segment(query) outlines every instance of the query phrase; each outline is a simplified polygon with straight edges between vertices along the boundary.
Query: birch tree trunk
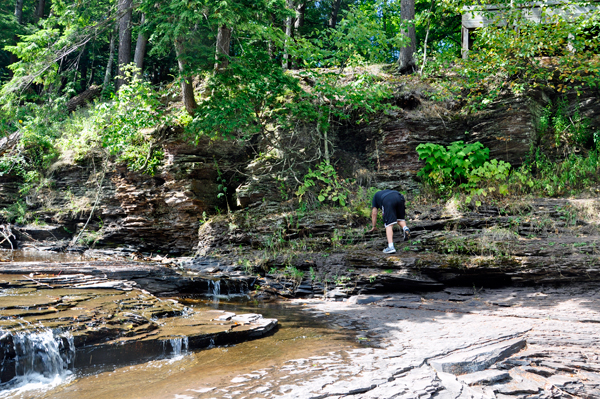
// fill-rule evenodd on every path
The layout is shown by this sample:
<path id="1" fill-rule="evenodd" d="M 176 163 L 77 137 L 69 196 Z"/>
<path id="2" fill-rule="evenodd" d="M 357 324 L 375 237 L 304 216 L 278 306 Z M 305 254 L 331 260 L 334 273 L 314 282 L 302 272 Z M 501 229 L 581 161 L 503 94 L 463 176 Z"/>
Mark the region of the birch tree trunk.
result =
<path id="1" fill-rule="evenodd" d="M 142 75 L 144 60 L 148 39 L 147 35 L 140 30 L 137 39 L 135 51 L 134 56 L 134 64 L 138 70 L 137 77 L 141 79 Z M 145 14 L 142 14 L 140 23 L 140 27 L 144 26 L 145 20 Z"/>
<path id="2" fill-rule="evenodd" d="M 231 29 L 224 25 L 219 27 L 217 38 L 216 49 L 216 60 L 214 68 L 217 71 L 225 69 L 228 67 L 229 61 L 231 33 Z"/>
<path id="3" fill-rule="evenodd" d="M 301 1 L 296 7 L 296 15 L 294 29 L 295 27 L 295 33 L 299 35 L 299 29 L 303 27 L 304 23 L 305 14 L 306 6 L 306 1 Z"/>
<path id="4" fill-rule="evenodd" d="M 185 58 L 184 47 L 181 40 L 175 40 L 175 47 L 180 75 L 181 82 L 182 98 L 185 108 L 188 113 L 193 116 L 197 107 L 197 104 L 195 100 L 193 89 L 192 80 L 190 76 L 186 76 L 186 66 L 187 64 Z"/>
<path id="5" fill-rule="evenodd" d="M 291 17 L 286 18 L 285 23 L 285 27 L 286 37 L 284 45 L 284 50 L 282 66 L 285 69 L 291 69 L 292 65 L 291 58 L 289 52 L 289 47 L 294 35 L 294 19 L 296 18 L 289 16 Z M 294 9 L 294 4 L 293 0 L 287 0 L 287 9 Z"/>
<path id="6" fill-rule="evenodd" d="M 108 87 L 110 80 L 114 58 L 115 46 L 118 21 L 117 21 L 116 25 L 112 32 L 110 41 L 109 50 L 109 57 L 106 68 L 102 89 L 102 93 L 105 93 Z"/>
<path id="7" fill-rule="evenodd" d="M 132 6 L 132 0 L 119 0 L 118 7 L 118 11 L 121 16 L 119 20 L 119 39 L 118 62 L 118 74 L 116 91 L 118 91 L 121 86 L 126 83 L 123 74 L 123 67 L 131 63 L 131 45 L 132 39 L 131 28 Z"/>
<path id="8" fill-rule="evenodd" d="M 401 74 L 410 74 L 416 71 L 416 65 L 414 57 L 414 54 L 416 46 L 416 34 L 414 25 L 415 9 L 415 0 L 401 0 L 401 17 L 403 22 L 411 24 L 403 32 L 404 36 L 408 38 L 408 44 L 404 47 L 400 49 L 400 54 L 398 60 L 398 69 Z"/>

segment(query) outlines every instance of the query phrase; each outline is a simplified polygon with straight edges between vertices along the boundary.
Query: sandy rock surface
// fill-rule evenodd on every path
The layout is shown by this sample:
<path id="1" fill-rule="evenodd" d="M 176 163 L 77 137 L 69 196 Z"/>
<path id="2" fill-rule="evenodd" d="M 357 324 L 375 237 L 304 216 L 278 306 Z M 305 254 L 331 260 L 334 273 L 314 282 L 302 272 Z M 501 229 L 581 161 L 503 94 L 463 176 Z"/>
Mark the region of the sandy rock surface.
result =
<path id="1" fill-rule="evenodd" d="M 260 398 L 395 398 L 600 398 L 600 351 L 599 347 L 600 293 L 597 285 L 579 285 L 560 288 L 453 289 L 421 295 L 362 296 L 343 301 L 303 301 L 307 310 L 325 318 L 333 319 L 339 325 L 356 330 L 358 341 L 366 343 L 364 348 L 325 353 L 321 356 L 289 361 L 285 366 L 259 370 L 251 376 L 240 375 L 232 379 L 230 386 L 216 387 L 195 397 Z"/>

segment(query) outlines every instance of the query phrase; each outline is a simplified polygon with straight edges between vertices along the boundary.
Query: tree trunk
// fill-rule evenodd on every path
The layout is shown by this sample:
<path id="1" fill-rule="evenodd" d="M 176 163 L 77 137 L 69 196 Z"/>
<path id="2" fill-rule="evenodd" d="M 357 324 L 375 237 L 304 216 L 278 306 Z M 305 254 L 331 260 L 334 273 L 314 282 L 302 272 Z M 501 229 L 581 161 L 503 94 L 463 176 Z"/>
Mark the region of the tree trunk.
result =
<path id="1" fill-rule="evenodd" d="M 143 66 L 146 48 L 147 43 L 148 39 L 147 35 L 140 31 L 138 35 L 134 56 L 134 61 L 135 65 L 138 70 L 137 77 L 141 79 L 143 70 Z M 145 14 L 141 15 L 140 29 L 144 25 L 145 21 Z"/>
<path id="2" fill-rule="evenodd" d="M 273 42 L 272 38 L 269 37 L 268 42 L 268 53 L 271 60 L 275 60 L 275 46 Z M 274 22 L 275 18 L 273 14 L 270 14 L 269 17 L 270 27 L 273 27 Z"/>
<path id="3" fill-rule="evenodd" d="M 114 59 L 114 54 L 118 21 L 111 35 L 109 50 L 109 57 L 106 68 L 104 80 L 102 88 L 102 94 L 107 90 L 110 80 L 112 70 L 112 66 Z"/>
<path id="4" fill-rule="evenodd" d="M 332 8 L 329 21 L 328 22 L 328 26 L 333 29 L 335 29 L 337 23 L 337 19 L 342 0 L 333 0 Z"/>
<path id="5" fill-rule="evenodd" d="M 295 33 L 298 34 L 299 29 L 303 27 L 304 23 L 305 14 L 306 6 L 306 1 L 301 1 L 296 7 L 295 32 L 296 31 Z"/>
<path id="6" fill-rule="evenodd" d="M 88 103 L 92 101 L 99 96 L 100 96 L 102 89 L 101 87 L 93 85 L 84 91 L 78 95 L 70 99 L 67 103 L 66 107 L 68 112 L 72 112 L 79 108 L 85 107 Z"/>
<path id="7" fill-rule="evenodd" d="M 294 27 L 294 35 L 300 37 L 300 29 L 303 27 L 306 7 L 306 1 L 302 1 L 301 3 L 296 6 L 296 15 Z M 294 61 L 294 65 L 297 69 L 302 63 L 302 59 L 297 57 Z"/>
<path id="8" fill-rule="evenodd" d="M 229 61 L 231 33 L 231 29 L 226 26 L 227 25 L 223 25 L 218 28 L 217 42 L 216 45 L 216 60 L 214 68 L 217 71 L 225 69 L 228 67 Z"/>
<path id="9" fill-rule="evenodd" d="M 435 0 L 431 0 L 431 3 L 428 18 L 427 28 L 423 46 L 423 59 L 420 71 L 420 75 L 422 75 L 427 61 L 427 46 L 431 23 L 431 19 L 435 3 Z"/>
<path id="10" fill-rule="evenodd" d="M 38 3 L 36 10 L 36 22 L 42 19 L 43 19 L 46 2 L 45 0 L 39 0 Z"/>
<path id="11" fill-rule="evenodd" d="M 189 114 L 193 116 L 197 107 L 194 95 L 192 81 L 190 76 L 186 76 L 186 63 L 183 44 L 180 40 L 175 40 L 175 47 L 180 75 L 181 82 L 182 96 L 183 102 L 186 110 Z"/>
<path id="12" fill-rule="evenodd" d="M 291 17 L 286 18 L 285 23 L 285 27 L 286 37 L 284 45 L 284 50 L 282 66 L 285 69 L 291 69 L 292 65 L 291 58 L 289 54 L 289 47 L 290 43 L 293 38 L 294 34 L 294 19 L 296 18 L 289 16 Z M 294 4 L 293 0 L 287 0 L 287 8 L 294 9 Z"/>
<path id="13" fill-rule="evenodd" d="M 14 16 L 15 14 L 16 19 L 19 24 L 23 24 L 23 8 L 24 0 L 16 0 L 15 5 L 15 11 Z"/>
<path id="14" fill-rule="evenodd" d="M 118 11 L 120 16 L 119 23 L 119 39 L 118 62 L 118 74 L 116 91 L 118 91 L 121 86 L 126 83 L 125 78 L 123 75 L 123 67 L 131 63 L 131 45 L 132 40 L 131 29 L 132 7 L 132 0 L 119 0 L 118 5 Z"/>
<path id="15" fill-rule="evenodd" d="M 414 23 L 415 9 L 415 0 L 401 0 L 401 17 L 404 23 L 409 23 L 408 28 L 403 30 L 403 35 L 408 38 L 409 43 L 404 47 L 400 49 L 400 54 L 398 60 L 398 69 L 401 74 L 411 74 L 416 70 L 416 66 L 414 58 L 414 54 L 416 46 L 416 35 Z"/>
<path id="16" fill-rule="evenodd" d="M 21 24 L 23 23 L 23 6 L 24 0 L 16 0 L 15 5 L 15 12 L 14 14 L 18 23 Z M 18 57 L 14 54 L 11 53 L 10 58 L 10 64 L 16 63 L 18 61 Z M 16 44 L 18 42 L 18 38 L 15 34 L 14 39 Z"/>

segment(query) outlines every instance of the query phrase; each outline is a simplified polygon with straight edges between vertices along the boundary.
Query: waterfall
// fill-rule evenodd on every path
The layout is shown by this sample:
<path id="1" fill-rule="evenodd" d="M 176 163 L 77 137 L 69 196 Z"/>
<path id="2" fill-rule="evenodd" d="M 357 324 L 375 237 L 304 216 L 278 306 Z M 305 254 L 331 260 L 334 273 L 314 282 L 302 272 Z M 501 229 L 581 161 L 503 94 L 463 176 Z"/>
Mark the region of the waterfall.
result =
<path id="1" fill-rule="evenodd" d="M 4 348 L 4 353 L 13 352 L 15 357 L 5 358 L 1 366 L 4 371 L 13 369 L 14 378 L 7 382 L 0 384 L 0 391 L 9 390 L 2 393 L 1 397 L 9 392 L 22 391 L 39 388 L 50 385 L 56 385 L 73 372 L 68 369 L 73 364 L 75 357 L 75 348 L 73 338 L 70 333 L 61 333 L 47 329 L 35 332 L 4 333 L 4 344 L 5 345 L 12 343 L 12 348 Z"/>
<path id="2" fill-rule="evenodd" d="M 209 289 L 210 293 L 209 295 L 213 297 L 213 302 L 217 304 L 219 303 L 219 297 L 221 293 L 221 281 L 219 280 L 209 280 Z"/>
<path id="3" fill-rule="evenodd" d="M 165 344 L 168 342 L 172 351 L 167 355 L 175 357 L 180 356 L 188 352 L 189 344 L 189 340 L 187 336 L 181 338 L 181 337 L 169 339 L 163 342 L 163 348 L 165 349 L 165 353 L 167 356 Z"/>
<path id="4" fill-rule="evenodd" d="M 221 281 L 219 280 L 210 280 L 209 284 L 209 288 L 214 299 L 220 295 L 221 287 L 220 288 Z"/>
<path id="5" fill-rule="evenodd" d="M 220 298 L 226 297 L 228 298 L 242 296 L 247 296 L 249 292 L 249 288 L 247 282 L 243 280 L 224 279 L 222 280 L 208 280 L 208 291 L 206 295 L 213 298 L 213 302 L 218 303 Z"/>

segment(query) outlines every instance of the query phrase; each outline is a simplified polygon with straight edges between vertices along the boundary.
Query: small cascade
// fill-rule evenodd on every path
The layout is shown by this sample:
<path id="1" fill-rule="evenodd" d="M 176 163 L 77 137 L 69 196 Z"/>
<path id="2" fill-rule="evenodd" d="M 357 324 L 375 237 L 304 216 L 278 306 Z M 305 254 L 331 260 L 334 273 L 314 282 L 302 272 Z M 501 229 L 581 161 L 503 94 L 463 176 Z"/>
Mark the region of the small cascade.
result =
<path id="1" fill-rule="evenodd" d="M 163 341 L 163 347 L 165 350 L 165 355 L 171 356 L 175 357 L 180 356 L 188 352 L 189 345 L 189 341 L 188 337 L 179 337 L 177 338 L 173 338 Z M 168 342 L 171 349 L 170 353 L 167 353 L 166 348 L 166 343 Z"/>
<path id="2" fill-rule="evenodd" d="M 218 303 L 219 301 L 219 297 L 221 294 L 221 280 L 209 280 L 209 295 L 213 298 L 213 302 Z"/>
<path id="3" fill-rule="evenodd" d="M 5 356 L 2 363 L 3 377 L 7 377 L 0 386 L 0 390 L 19 390 L 36 389 L 41 384 L 58 384 L 67 376 L 71 374 L 70 369 L 75 361 L 75 348 L 73 338 L 70 333 L 58 333 L 48 329 L 35 332 L 3 333 L 3 340 Z"/>
<path id="4" fill-rule="evenodd" d="M 210 290 L 213 297 L 218 297 L 221 293 L 221 280 L 210 280 L 209 285 Z"/>
<path id="5" fill-rule="evenodd" d="M 248 282 L 244 280 L 230 279 L 224 279 L 220 280 L 208 280 L 208 290 L 207 295 L 213 298 L 214 302 L 218 303 L 219 299 L 224 297 L 228 298 L 240 296 L 247 296 L 249 292 Z"/>

